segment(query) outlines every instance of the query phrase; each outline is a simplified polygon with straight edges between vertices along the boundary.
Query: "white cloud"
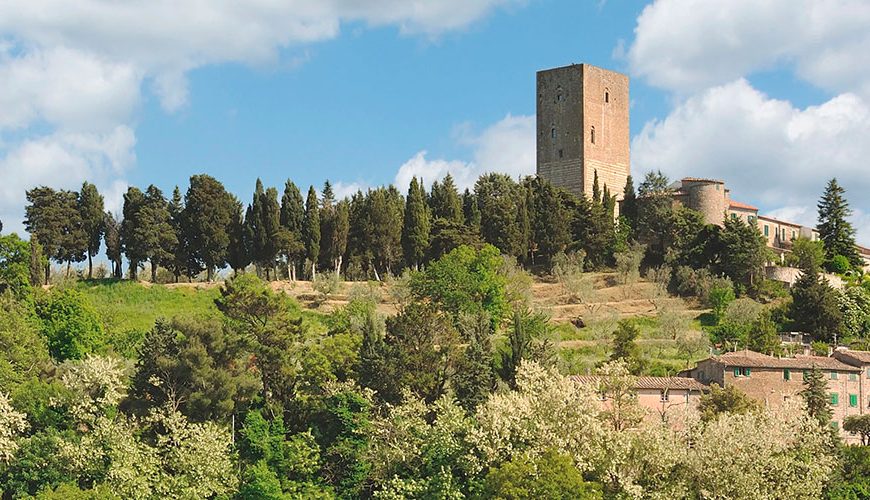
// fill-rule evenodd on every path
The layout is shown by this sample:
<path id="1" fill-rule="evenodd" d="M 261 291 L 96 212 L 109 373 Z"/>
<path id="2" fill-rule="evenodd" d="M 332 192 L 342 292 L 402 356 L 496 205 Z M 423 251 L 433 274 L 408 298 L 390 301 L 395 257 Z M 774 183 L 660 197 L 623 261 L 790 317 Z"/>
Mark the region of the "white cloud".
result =
<path id="1" fill-rule="evenodd" d="M 60 132 L 36 139 L 22 142 L 0 159 L 0 209 L 0 218 L 3 222 L 5 231 L 20 231 L 26 190 L 34 186 L 47 185 L 60 189 L 78 189 L 85 179 L 96 184 L 99 188 L 107 191 L 107 208 L 115 210 L 119 208 L 117 192 L 127 185 L 119 179 L 135 161 L 135 137 L 132 130 L 125 126 L 120 126 L 106 133 L 74 133 Z"/>
<path id="2" fill-rule="evenodd" d="M 431 37 L 466 27 L 497 9 L 525 4 L 525 0 L 215 0 L 76 0 L 7 0 L 0 2 L 0 209 L 5 229 L 20 229 L 25 189 L 44 183 L 71 189 L 87 179 L 112 192 L 106 195 L 117 203 L 124 188 L 123 171 L 134 163 L 134 118 L 143 87 L 151 88 L 165 110 L 172 112 L 189 104 L 187 72 L 209 64 L 234 63 L 256 65 L 280 63 L 282 67 L 295 67 L 309 58 L 306 45 L 338 37 L 343 23 L 360 23 L 366 26 L 396 25 L 403 34 Z"/>
<path id="3" fill-rule="evenodd" d="M 771 0 L 760 2 L 756 0 L 658 0 L 645 8 L 637 21 L 634 40 L 627 54 L 633 75 L 645 77 L 652 84 L 669 90 L 693 91 L 728 82 L 756 71 L 784 65 L 792 65 L 799 76 L 811 83 L 834 92 L 855 91 L 870 97 L 870 4 L 865 0 Z"/>
<path id="4" fill-rule="evenodd" d="M 452 175 L 459 189 L 471 188 L 481 174 L 492 172 L 499 172 L 507 174 L 514 178 L 535 173 L 536 156 L 535 147 L 535 116 L 508 116 L 478 134 L 474 134 L 465 126 L 459 128 L 458 142 L 473 147 L 472 161 L 436 159 L 432 160 L 427 158 L 427 151 L 423 150 L 417 153 L 400 167 L 395 179 L 395 185 L 401 189 L 407 187 L 414 176 L 422 179 L 428 187 L 435 180 L 439 180 L 448 174 Z"/>
<path id="5" fill-rule="evenodd" d="M 733 198 L 759 204 L 781 217 L 807 223 L 815 221 L 814 206 L 828 179 L 835 176 L 846 189 L 848 198 L 857 212 L 870 212 L 870 200 L 862 195 L 870 190 L 870 178 L 867 174 L 866 159 L 870 157 L 870 105 L 858 95 L 847 93 L 839 95 L 820 105 L 799 109 L 787 101 L 772 99 L 752 87 L 746 80 L 740 80 L 710 89 L 682 101 L 665 119 L 648 122 L 632 142 L 633 169 L 638 173 L 660 168 L 671 177 L 694 176 L 724 179 L 731 188 Z M 870 220 L 856 218 L 862 242 L 870 242 Z"/>

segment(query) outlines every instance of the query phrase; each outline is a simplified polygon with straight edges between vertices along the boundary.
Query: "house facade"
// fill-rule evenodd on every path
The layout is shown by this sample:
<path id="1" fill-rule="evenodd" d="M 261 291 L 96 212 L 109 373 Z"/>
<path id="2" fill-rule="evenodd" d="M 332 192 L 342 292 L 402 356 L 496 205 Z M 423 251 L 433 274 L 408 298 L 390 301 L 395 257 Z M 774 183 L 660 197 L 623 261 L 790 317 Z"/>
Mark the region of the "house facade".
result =
<path id="1" fill-rule="evenodd" d="M 768 408 L 777 408 L 790 399 L 799 398 L 808 372 L 814 368 L 820 369 L 827 383 L 828 398 L 832 409 L 832 427 L 839 429 L 842 438 L 848 443 L 856 443 L 860 441 L 858 437 L 842 430 L 843 420 L 848 416 L 862 414 L 870 410 L 867 391 L 869 371 L 856 361 L 847 363 L 840 359 L 846 357 L 798 356 L 791 358 L 781 358 L 746 350 L 711 357 L 698 362 L 694 368 L 680 372 L 680 376 L 690 377 L 703 384 L 717 384 L 723 387 L 733 386 L 739 389 Z M 870 356 L 866 366 L 870 369 Z"/>
<path id="2" fill-rule="evenodd" d="M 667 422 L 677 425 L 685 421 L 685 417 L 696 409 L 702 395 L 709 391 L 709 386 L 691 378 L 683 377 L 660 377 L 642 376 L 635 378 L 635 389 L 638 404 L 646 410 L 645 420 L 652 422 Z M 596 392 L 601 393 L 601 384 L 602 378 L 598 376 L 572 376 L 572 380 L 579 385 L 592 387 Z M 603 398 L 606 406 L 606 399 Z"/>

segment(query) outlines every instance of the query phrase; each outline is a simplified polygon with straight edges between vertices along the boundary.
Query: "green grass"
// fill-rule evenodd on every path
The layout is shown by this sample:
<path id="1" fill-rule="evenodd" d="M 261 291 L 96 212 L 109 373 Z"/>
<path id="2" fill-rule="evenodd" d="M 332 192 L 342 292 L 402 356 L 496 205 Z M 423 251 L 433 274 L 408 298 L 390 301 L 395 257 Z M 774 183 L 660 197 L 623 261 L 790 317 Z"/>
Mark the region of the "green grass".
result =
<path id="1" fill-rule="evenodd" d="M 176 317 L 197 318 L 219 317 L 220 313 L 214 305 L 214 299 L 219 296 L 219 288 L 199 289 L 191 287 L 170 288 L 158 285 L 148 287 L 129 281 L 107 280 L 92 280 L 79 282 L 76 287 L 85 294 L 90 302 L 99 312 L 106 332 L 112 336 L 132 331 L 145 332 L 152 328 L 156 319 L 163 318 L 171 319 Z"/>

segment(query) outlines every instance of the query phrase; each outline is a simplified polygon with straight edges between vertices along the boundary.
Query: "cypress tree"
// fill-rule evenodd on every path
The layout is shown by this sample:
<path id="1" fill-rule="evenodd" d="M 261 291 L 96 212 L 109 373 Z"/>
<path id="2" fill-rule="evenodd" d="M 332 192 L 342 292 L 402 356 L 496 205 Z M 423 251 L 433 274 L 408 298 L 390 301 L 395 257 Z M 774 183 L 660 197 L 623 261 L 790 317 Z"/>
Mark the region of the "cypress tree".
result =
<path id="1" fill-rule="evenodd" d="M 529 180 L 531 195 L 530 215 L 531 219 L 531 234 L 533 254 L 533 262 L 535 253 L 544 259 L 544 263 L 548 264 L 557 253 L 565 251 L 571 239 L 569 220 L 569 214 L 557 189 L 551 183 L 539 177 Z"/>
<path id="2" fill-rule="evenodd" d="M 114 279 L 122 279 L 122 243 L 121 239 L 122 229 L 122 224 L 118 222 L 112 213 L 107 211 L 104 215 L 105 234 L 104 235 L 106 247 L 106 256 L 112 264 L 112 275 Z"/>
<path id="3" fill-rule="evenodd" d="M 480 233 L 481 225 L 481 215 L 476 195 L 466 188 L 462 197 L 464 221 L 466 225 L 475 233 Z"/>
<path id="4" fill-rule="evenodd" d="M 53 258 L 60 253 L 59 249 L 63 231 L 62 209 L 57 192 L 51 188 L 43 186 L 27 190 L 26 195 L 28 204 L 25 210 L 26 216 L 24 221 L 26 230 L 37 237 L 42 246 L 44 261 L 44 283 L 49 283 L 50 277 L 50 264 L 49 259 Z"/>
<path id="5" fill-rule="evenodd" d="M 460 322 L 460 332 L 467 345 L 462 356 L 459 361 L 453 382 L 457 399 L 461 406 L 470 412 L 487 399 L 495 384 L 495 372 L 493 364 L 494 352 L 492 342 L 492 324 L 489 317 L 484 313 L 463 318 Z"/>
<path id="6" fill-rule="evenodd" d="M 243 216 L 243 204 L 237 201 L 232 213 L 229 229 L 229 243 L 227 257 L 228 263 L 236 274 L 244 270 L 251 262 L 251 252 L 249 249 L 249 238 L 247 232 L 248 224 L 245 216 Z M 248 206 L 247 216 L 251 218 L 251 210 Z"/>
<path id="7" fill-rule="evenodd" d="M 429 215 L 425 201 L 425 192 L 423 186 L 419 184 L 415 176 L 410 184 L 406 201 L 402 238 L 402 244 L 407 265 L 418 270 L 429 244 L 430 224 Z"/>
<path id="8" fill-rule="evenodd" d="M 480 232 L 484 241 L 500 249 L 503 253 L 516 256 L 524 254 L 523 235 L 523 229 L 520 224 L 522 216 L 520 207 L 522 200 L 516 184 L 510 177 L 504 174 L 491 173 L 480 177 L 475 186 L 475 193 L 480 211 Z"/>
<path id="9" fill-rule="evenodd" d="M 838 306 L 836 293 L 821 276 L 817 268 L 802 269 L 800 277 L 792 288 L 792 295 L 791 316 L 797 328 L 801 331 L 811 333 L 816 340 L 831 341 L 843 330 L 843 320 L 842 313 Z"/>
<path id="10" fill-rule="evenodd" d="M 821 371 L 817 367 L 813 366 L 812 370 L 805 371 L 804 388 L 800 393 L 806 403 L 809 416 L 817 420 L 820 426 L 826 427 L 830 424 L 832 413 L 828 396 L 828 386 Z"/>
<path id="11" fill-rule="evenodd" d="M 121 247 L 128 260 L 130 280 L 136 281 L 138 277 L 138 268 L 140 263 L 148 259 L 148 245 L 146 232 L 142 211 L 145 204 L 145 197 L 141 190 L 131 185 L 124 195 L 123 214 L 123 220 L 121 224 Z"/>
<path id="12" fill-rule="evenodd" d="M 369 210 L 370 244 L 373 262 L 373 269 L 376 279 L 380 279 L 378 266 L 387 274 L 391 274 L 394 265 L 401 261 L 401 239 L 404 216 L 404 203 L 401 195 L 393 185 L 388 188 L 382 187 L 369 192 L 368 206 Z"/>
<path id="13" fill-rule="evenodd" d="M 635 228 L 637 223 L 637 198 L 634 187 L 632 176 L 630 174 L 626 180 L 626 184 L 623 191 L 623 200 L 621 206 L 620 215 L 625 217 L 630 224 L 631 228 Z"/>
<path id="14" fill-rule="evenodd" d="M 359 190 L 351 196 L 349 206 L 349 227 L 347 247 L 347 253 L 349 261 L 349 265 L 358 266 L 360 270 L 364 270 L 367 274 L 372 270 L 373 256 L 371 241 L 371 227 L 369 198 Z"/>
<path id="15" fill-rule="evenodd" d="M 313 186 L 310 186 L 307 197 L 305 211 L 303 221 L 303 239 L 306 251 L 306 256 L 311 263 L 311 278 L 314 279 L 316 272 L 316 266 L 320 251 L 320 240 L 321 236 L 319 211 L 317 194 Z"/>
<path id="16" fill-rule="evenodd" d="M 334 195 L 331 184 L 327 179 L 324 184 L 321 197 L 320 216 L 320 221 L 321 243 L 320 248 L 319 265 L 324 268 L 334 265 L 333 258 L 334 253 L 332 248 L 335 217 Z"/>
<path id="17" fill-rule="evenodd" d="M 151 263 L 151 281 L 156 283 L 158 267 L 170 267 L 174 259 L 174 253 L 178 243 L 172 221 L 168 203 L 161 190 L 154 185 L 150 185 L 147 189 L 145 195 L 145 216 L 143 220 L 148 236 L 148 248 L 147 252 Z"/>
<path id="18" fill-rule="evenodd" d="M 93 270 L 92 257 L 98 254 L 104 230 L 104 200 L 102 195 L 98 191 L 95 185 L 84 181 L 79 195 L 78 206 L 82 222 L 82 227 L 87 239 L 86 247 L 88 264 L 88 277 L 90 280 L 93 276 Z"/>
<path id="19" fill-rule="evenodd" d="M 271 278 L 271 272 L 274 268 L 279 248 L 279 234 L 281 229 L 280 218 L 280 208 L 277 191 L 274 187 L 270 187 L 265 192 L 261 201 L 262 211 L 261 230 L 266 236 L 265 244 L 262 249 L 263 266 L 265 267 L 267 280 Z"/>
<path id="20" fill-rule="evenodd" d="M 39 242 L 37 236 L 34 234 L 30 236 L 30 250 L 29 273 L 29 280 L 31 285 L 35 287 L 41 286 L 43 284 L 42 275 L 44 267 L 43 262 L 44 259 L 42 247 Z"/>
<path id="21" fill-rule="evenodd" d="M 599 177 L 596 168 L 594 171 L 594 176 L 592 192 L 592 200 L 593 204 L 600 204 L 602 201 L 602 195 L 601 190 L 599 184 Z"/>
<path id="22" fill-rule="evenodd" d="M 251 260 L 256 263 L 258 270 L 262 271 L 265 259 L 265 249 L 267 242 L 268 236 L 263 225 L 263 205 L 265 192 L 261 181 L 258 177 L 256 181 L 255 190 L 253 194 L 252 201 L 248 208 L 248 211 L 244 219 L 245 229 L 248 236 L 248 249 L 251 255 Z"/>
<path id="23" fill-rule="evenodd" d="M 281 203 L 280 222 L 282 227 L 281 240 L 282 252 L 286 258 L 289 278 L 295 281 L 298 265 L 304 258 L 305 249 L 303 244 L 302 231 L 304 215 L 304 201 L 298 188 L 290 179 L 286 181 Z"/>
<path id="24" fill-rule="evenodd" d="M 834 177 L 828 183 L 821 199 L 818 204 L 818 229 L 820 238 L 824 245 L 827 260 L 829 264 L 836 256 L 841 255 L 847 258 L 852 266 L 860 268 L 863 264 L 855 246 L 855 230 L 847 218 L 851 216 L 852 212 L 847 201 L 844 196 L 845 192 Z"/>
<path id="25" fill-rule="evenodd" d="M 178 282 L 181 275 L 185 274 L 190 281 L 201 269 L 192 257 L 188 235 L 185 230 L 186 228 L 185 213 L 186 215 L 184 200 L 179 187 L 175 185 L 169 205 L 170 221 L 177 240 L 177 244 L 174 250 L 172 260 L 169 266 L 173 273 L 176 282 Z"/>
<path id="26" fill-rule="evenodd" d="M 330 255 L 331 264 L 335 270 L 336 276 L 340 276 L 341 272 L 344 254 L 346 254 L 349 230 L 349 204 L 346 200 L 342 200 L 335 207 L 331 223 L 330 238 Z"/>

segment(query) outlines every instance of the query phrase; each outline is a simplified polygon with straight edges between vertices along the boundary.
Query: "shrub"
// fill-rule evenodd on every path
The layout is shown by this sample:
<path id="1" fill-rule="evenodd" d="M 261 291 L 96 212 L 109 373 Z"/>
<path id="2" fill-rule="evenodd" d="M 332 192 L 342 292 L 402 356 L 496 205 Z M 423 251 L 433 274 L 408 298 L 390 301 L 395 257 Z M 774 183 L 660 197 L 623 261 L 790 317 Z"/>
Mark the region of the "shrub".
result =
<path id="1" fill-rule="evenodd" d="M 583 272 L 585 256 L 585 252 L 581 250 L 567 254 L 561 253 L 556 255 L 553 259 L 553 263 L 552 273 L 556 280 L 561 284 L 572 299 L 582 303 L 590 300 L 594 293 L 594 286 L 590 277 Z"/>

